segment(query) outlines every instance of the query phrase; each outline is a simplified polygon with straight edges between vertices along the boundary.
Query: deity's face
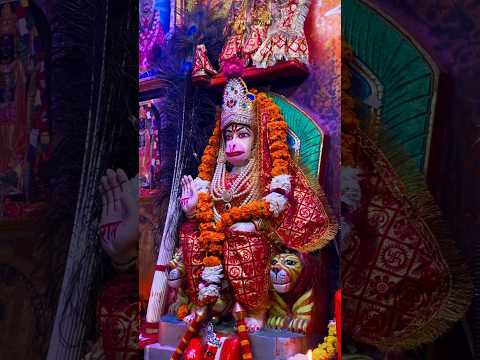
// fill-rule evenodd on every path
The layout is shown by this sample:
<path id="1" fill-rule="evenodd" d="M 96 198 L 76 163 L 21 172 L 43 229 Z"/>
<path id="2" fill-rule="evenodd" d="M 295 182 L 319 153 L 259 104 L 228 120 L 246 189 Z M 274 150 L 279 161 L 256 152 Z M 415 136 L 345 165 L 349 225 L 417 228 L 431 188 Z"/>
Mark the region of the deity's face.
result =
<path id="1" fill-rule="evenodd" d="M 254 142 L 254 135 L 252 129 L 248 126 L 234 123 L 227 127 L 224 132 L 226 160 L 234 166 L 241 166 L 246 164 L 250 159 L 252 155 L 252 150 Z"/>
<path id="2" fill-rule="evenodd" d="M 140 0 L 140 13 L 144 16 L 149 16 L 153 11 L 154 1 L 152 0 Z"/>

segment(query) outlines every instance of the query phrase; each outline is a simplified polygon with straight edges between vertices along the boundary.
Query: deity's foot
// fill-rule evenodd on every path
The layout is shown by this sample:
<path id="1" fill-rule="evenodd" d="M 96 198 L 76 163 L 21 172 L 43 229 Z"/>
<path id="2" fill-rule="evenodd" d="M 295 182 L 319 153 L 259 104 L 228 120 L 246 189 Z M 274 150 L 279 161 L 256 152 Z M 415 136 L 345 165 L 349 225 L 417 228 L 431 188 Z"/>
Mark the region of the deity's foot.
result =
<path id="1" fill-rule="evenodd" d="M 248 329 L 250 333 L 252 333 L 260 331 L 263 327 L 265 322 L 266 310 L 260 310 L 262 311 L 250 312 L 249 312 L 245 318 L 245 322 Z"/>

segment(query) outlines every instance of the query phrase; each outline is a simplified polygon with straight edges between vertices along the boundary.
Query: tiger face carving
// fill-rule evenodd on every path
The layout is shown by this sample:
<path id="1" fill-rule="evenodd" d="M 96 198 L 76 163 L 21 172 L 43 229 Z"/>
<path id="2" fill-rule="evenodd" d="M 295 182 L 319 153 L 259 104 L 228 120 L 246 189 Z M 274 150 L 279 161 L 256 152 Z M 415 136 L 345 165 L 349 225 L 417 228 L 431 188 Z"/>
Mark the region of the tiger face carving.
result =
<path id="1" fill-rule="evenodd" d="M 185 268 L 181 251 L 178 249 L 175 253 L 172 259 L 168 264 L 167 277 L 168 286 L 174 288 L 179 289 L 182 285 L 183 279 L 185 276 Z"/>
<path id="2" fill-rule="evenodd" d="M 287 293 L 291 291 L 297 281 L 299 276 L 302 271 L 302 264 L 299 257 L 295 254 L 286 253 L 282 253 L 277 255 L 272 258 L 271 265 L 270 276 L 273 287 L 275 291 L 281 294 Z"/>

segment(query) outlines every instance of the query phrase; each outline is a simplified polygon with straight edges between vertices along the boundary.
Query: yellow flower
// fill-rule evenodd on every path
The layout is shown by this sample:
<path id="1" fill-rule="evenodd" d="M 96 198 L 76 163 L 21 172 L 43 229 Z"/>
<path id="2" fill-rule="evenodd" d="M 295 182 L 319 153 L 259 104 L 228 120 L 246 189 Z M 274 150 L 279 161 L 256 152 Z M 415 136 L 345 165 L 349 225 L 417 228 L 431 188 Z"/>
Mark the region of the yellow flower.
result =
<path id="1" fill-rule="evenodd" d="M 326 355 L 321 349 L 317 348 L 313 350 L 312 355 L 312 360 L 320 360 Z"/>
<path id="2" fill-rule="evenodd" d="M 183 320 L 188 313 L 188 305 L 186 304 L 182 304 L 178 309 L 176 315 L 177 315 L 177 319 L 182 320 Z"/>

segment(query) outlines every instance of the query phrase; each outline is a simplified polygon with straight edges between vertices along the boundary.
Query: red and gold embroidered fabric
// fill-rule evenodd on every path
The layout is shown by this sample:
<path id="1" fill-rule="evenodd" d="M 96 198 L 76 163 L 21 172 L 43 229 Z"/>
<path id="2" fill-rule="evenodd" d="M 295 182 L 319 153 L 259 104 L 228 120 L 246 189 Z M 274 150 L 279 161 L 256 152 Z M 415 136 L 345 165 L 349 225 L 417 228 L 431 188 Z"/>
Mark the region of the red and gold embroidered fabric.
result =
<path id="1" fill-rule="evenodd" d="M 357 156 L 358 164 L 362 171 L 360 182 L 362 194 L 362 207 L 353 217 L 353 230 L 346 249 L 342 252 L 342 267 L 344 308 L 343 326 L 359 340 L 387 348 L 412 342 L 412 334 L 433 320 L 444 307 L 449 298 L 450 286 L 450 275 L 449 268 L 433 235 L 419 213 L 419 209 L 407 198 L 405 189 L 389 162 L 367 137 L 359 136 L 357 146 Z"/>
<path id="2" fill-rule="evenodd" d="M 293 160 L 289 159 L 285 163 L 291 178 L 292 192 L 289 196 L 287 207 L 278 219 L 270 219 L 271 225 L 277 236 L 287 247 L 302 252 L 309 252 L 320 249 L 330 242 L 336 235 L 338 227 L 335 217 L 331 214 L 330 208 L 322 190 L 318 183 L 314 183 L 317 179 L 309 180 L 303 171 Z M 259 141 L 258 152 L 260 167 L 259 171 L 261 188 L 264 194 L 268 193 L 272 176 L 277 175 L 272 173 L 274 170 L 272 164 L 279 160 L 273 158 L 271 151 L 271 144 L 274 140 L 269 137 L 269 120 L 272 115 L 269 108 L 260 108 L 258 116 L 260 123 L 258 134 Z"/>
<path id="3" fill-rule="evenodd" d="M 203 267 L 203 260 L 206 255 L 206 250 L 200 245 L 199 236 L 198 222 L 191 220 L 183 224 L 180 230 L 180 247 L 182 252 L 186 275 L 187 283 L 187 291 L 190 301 L 196 302 L 198 298 L 198 290 L 201 279 L 201 274 Z"/>
<path id="4" fill-rule="evenodd" d="M 231 232 L 227 237 L 224 247 L 224 262 L 225 270 L 236 299 L 244 306 L 246 310 L 256 310 L 266 307 L 268 299 L 269 279 L 269 267 L 271 255 L 270 245 L 265 235 L 260 233 L 251 233 Z"/>
<path id="5" fill-rule="evenodd" d="M 276 227 L 276 232 L 286 246 L 301 252 L 311 252 L 322 248 L 335 237 L 337 230 L 337 224 L 330 212 L 328 205 L 324 196 L 319 187 L 316 191 L 307 179 L 305 175 L 299 167 L 291 162 L 292 186 L 293 191 L 289 199 L 287 207 L 282 214 L 279 219 L 272 222 Z"/>

